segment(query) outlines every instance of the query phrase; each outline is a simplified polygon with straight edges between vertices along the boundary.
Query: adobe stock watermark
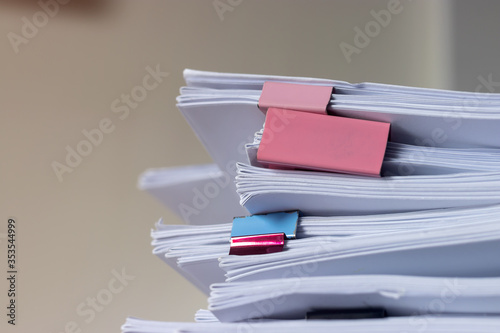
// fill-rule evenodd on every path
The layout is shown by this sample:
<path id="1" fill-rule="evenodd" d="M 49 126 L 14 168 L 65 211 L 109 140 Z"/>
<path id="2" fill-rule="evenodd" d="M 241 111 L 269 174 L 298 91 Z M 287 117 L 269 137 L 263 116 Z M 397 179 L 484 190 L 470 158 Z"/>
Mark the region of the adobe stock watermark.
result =
<path id="1" fill-rule="evenodd" d="M 65 146 L 66 154 L 65 159 L 61 162 L 54 160 L 51 164 L 52 169 L 60 183 L 63 181 L 63 176 L 67 173 L 71 173 L 83 162 L 84 158 L 90 155 L 96 147 L 102 144 L 106 136 L 112 133 L 116 128 L 115 122 L 110 118 L 104 116 L 97 124 L 95 128 L 87 129 L 83 129 L 81 132 L 84 138 L 73 146 L 69 145 Z M 158 63 L 155 68 L 148 66 L 145 69 L 147 73 L 143 78 L 141 84 L 133 87 L 129 93 L 122 93 L 120 97 L 113 100 L 110 106 L 111 112 L 122 121 L 128 118 L 132 110 L 136 109 L 147 97 L 149 92 L 151 92 L 157 88 L 170 73 L 160 71 L 160 66 Z"/>
<path id="2" fill-rule="evenodd" d="M 372 10 L 369 12 L 373 18 L 365 24 L 363 29 L 357 26 L 353 27 L 355 33 L 352 44 L 342 41 L 339 46 L 348 64 L 351 63 L 353 54 L 358 54 L 370 44 L 373 38 L 375 38 L 381 33 L 383 29 L 387 28 L 391 22 L 394 16 L 399 14 L 404 10 L 400 0 L 389 0 L 387 4 L 387 9 L 382 9 L 378 11 Z"/>
<path id="3" fill-rule="evenodd" d="M 41 8 L 32 15 L 31 19 L 25 16 L 21 17 L 21 25 L 20 34 L 13 32 L 7 33 L 7 37 L 13 49 L 13 50 L 17 55 L 20 51 L 20 46 L 28 44 L 30 41 L 38 35 L 40 30 L 48 24 L 50 19 L 56 16 L 60 10 L 60 6 L 68 4 L 71 0 L 40 0 L 36 3 Z"/>
<path id="4" fill-rule="evenodd" d="M 127 274 L 124 267 L 119 271 L 114 268 L 111 272 L 112 277 L 108 282 L 105 287 L 96 292 L 95 295 L 90 296 L 76 306 L 75 312 L 79 319 L 78 321 L 73 320 L 66 323 L 62 332 L 60 333 L 81 333 L 83 324 L 89 325 L 95 319 L 97 315 L 105 310 L 115 298 L 118 294 L 122 293 L 129 283 L 135 279 L 135 276 Z"/>
<path id="5" fill-rule="evenodd" d="M 424 164 L 430 154 L 435 152 L 436 148 L 444 146 L 445 142 L 449 140 L 451 134 L 462 127 L 466 112 L 471 112 L 478 111 L 481 105 L 486 104 L 491 93 L 495 93 L 500 86 L 500 82 L 494 81 L 491 72 L 486 78 L 481 75 L 477 76 L 478 83 L 475 88 L 473 96 L 467 96 L 458 102 L 455 106 L 451 108 L 450 112 L 441 117 L 446 126 L 438 126 L 432 129 L 429 136 L 425 138 L 415 138 L 413 144 L 421 148 L 411 155 L 409 161 L 399 163 L 396 170 L 392 172 L 385 172 L 381 180 L 387 180 L 394 176 L 410 176 L 415 174 L 415 164 Z M 394 189 L 395 185 L 390 182 L 380 182 L 387 188 Z"/>
<path id="6" fill-rule="evenodd" d="M 446 308 L 462 295 L 463 291 L 467 289 L 467 285 L 459 284 L 458 277 L 452 280 L 450 279 L 445 280 L 443 289 L 442 289 L 438 298 L 433 299 L 424 307 L 410 316 L 409 321 L 410 326 L 415 327 L 418 332 L 422 332 L 426 330 L 431 323 L 435 320 L 435 316 L 446 312 Z M 407 333 L 406 331 L 401 333 Z"/>
<path id="7" fill-rule="evenodd" d="M 212 3 L 213 7 L 219 18 L 221 22 L 224 21 L 224 16 L 226 12 L 231 12 L 244 1 L 242 0 L 214 0 Z"/>
<path id="8" fill-rule="evenodd" d="M 415 174 L 415 169 L 414 164 L 424 164 L 430 154 L 434 152 L 438 147 L 442 147 L 445 142 L 449 140 L 449 135 L 462 127 L 465 112 L 473 112 L 478 110 L 481 104 L 486 103 L 490 93 L 495 93 L 500 86 L 500 82 L 494 82 L 491 72 L 486 78 L 480 75 L 476 79 L 480 82 L 475 88 L 475 92 L 472 97 L 465 97 L 459 104 L 455 106 L 451 112 L 441 118 L 447 126 L 441 127 L 435 127 L 430 133 L 429 137 L 425 138 L 415 138 L 414 144 L 421 148 L 410 155 L 410 161 L 398 164 L 397 173 L 388 173 L 384 176 L 409 176 Z M 483 93 L 484 89 L 487 93 Z"/>
<path id="9" fill-rule="evenodd" d="M 189 223 L 193 215 L 198 215 L 203 211 L 210 206 L 211 201 L 220 195 L 221 192 L 229 185 L 236 175 L 237 173 L 236 161 L 232 160 L 227 162 L 226 169 L 220 172 L 209 174 L 213 181 L 207 182 L 201 189 L 195 186 L 192 190 L 194 194 L 190 203 L 180 203 L 178 206 L 178 210 L 183 220 Z"/>
<path id="10" fill-rule="evenodd" d="M 285 303 L 286 303 L 288 295 L 291 295 L 302 288 L 303 279 L 314 276 L 319 267 L 318 261 L 309 261 L 305 260 L 292 266 L 283 272 L 280 279 L 283 281 L 282 287 L 278 287 L 274 289 L 269 298 L 254 302 L 253 303 L 255 310 L 249 313 L 247 317 L 257 320 L 264 319 L 273 315 L 276 311 L 276 307 Z M 314 258 L 319 255 L 327 253 L 332 254 L 339 248 L 339 244 L 330 237 L 324 237 L 319 239 L 311 257 Z"/>
<path id="11" fill-rule="evenodd" d="M 198 215 L 204 210 L 209 207 L 212 200 L 219 196 L 221 192 L 226 188 L 237 175 L 236 160 L 229 160 L 225 166 L 225 170 L 209 175 L 213 180 L 205 184 L 203 188 L 193 187 L 193 196 L 190 203 L 179 203 L 178 210 L 184 221 L 189 222 L 193 215 Z M 268 144 L 274 139 L 274 135 L 283 131 L 290 122 L 290 120 L 296 117 L 296 113 L 277 112 L 275 116 L 266 128 L 266 136 L 263 136 L 260 145 L 264 150 L 266 144 Z M 246 155 L 245 145 L 253 140 L 254 136 L 249 136 L 246 141 L 240 143 L 237 148 L 238 155 Z"/>
<path id="12" fill-rule="evenodd" d="M 296 112 L 287 112 L 282 109 L 276 109 L 274 113 L 276 115 L 269 120 L 269 117 L 266 117 L 266 121 L 265 130 L 262 136 L 261 141 L 259 145 L 259 150 L 265 151 L 266 145 L 270 144 L 274 139 L 276 134 L 278 134 L 285 130 L 286 126 L 290 124 L 290 120 L 296 118 L 297 114 Z"/>
<path id="13" fill-rule="evenodd" d="M 314 276 L 319 267 L 318 262 L 314 261 L 304 261 L 290 267 L 281 274 L 281 279 L 283 283 L 272 291 L 269 298 L 253 302 L 254 309 L 248 313 L 248 318 L 251 318 L 251 321 L 241 322 L 238 326 L 237 332 L 253 332 L 255 324 L 270 317 L 275 314 L 276 309 L 287 302 L 289 296 L 302 289 L 304 278 Z M 322 237 L 314 248 L 313 257 L 326 253 L 332 254 L 339 248 L 339 244 L 332 237 Z"/>

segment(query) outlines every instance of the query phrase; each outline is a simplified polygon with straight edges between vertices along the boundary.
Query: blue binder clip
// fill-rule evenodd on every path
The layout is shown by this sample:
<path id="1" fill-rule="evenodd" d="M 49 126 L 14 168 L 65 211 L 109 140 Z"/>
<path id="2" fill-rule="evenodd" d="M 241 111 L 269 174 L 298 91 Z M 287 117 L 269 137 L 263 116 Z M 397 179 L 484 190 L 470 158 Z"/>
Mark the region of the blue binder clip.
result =
<path id="1" fill-rule="evenodd" d="M 247 255 L 271 253 L 282 251 L 285 239 L 295 238 L 299 214 L 298 210 L 290 212 L 282 212 L 265 214 L 242 217 L 234 217 L 231 234 L 230 255 Z"/>
<path id="2" fill-rule="evenodd" d="M 296 232 L 299 214 L 298 210 L 290 212 L 282 212 L 254 215 L 234 218 L 231 233 L 231 237 L 258 235 L 268 234 L 283 233 L 288 240 L 296 237 Z"/>

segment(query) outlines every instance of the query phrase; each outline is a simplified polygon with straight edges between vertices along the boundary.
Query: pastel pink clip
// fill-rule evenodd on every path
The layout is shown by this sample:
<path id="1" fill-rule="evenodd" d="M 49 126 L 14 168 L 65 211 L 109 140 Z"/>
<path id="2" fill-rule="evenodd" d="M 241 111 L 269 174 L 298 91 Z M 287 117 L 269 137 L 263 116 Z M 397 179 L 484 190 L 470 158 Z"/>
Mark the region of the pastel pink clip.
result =
<path id="1" fill-rule="evenodd" d="M 257 154 L 257 160 L 265 165 L 273 168 L 286 167 L 361 175 L 379 177 L 386 149 L 390 127 L 390 123 L 379 122 L 349 118 L 324 115 L 277 108 L 270 108 L 267 112 L 264 130 Z"/>
<path id="2" fill-rule="evenodd" d="M 266 81 L 263 86 L 262 92 L 258 104 L 259 108 L 264 112 L 266 112 L 268 108 L 275 107 L 314 113 L 327 114 L 327 107 L 332 97 L 333 86 L 323 86 L 276 82 Z"/>

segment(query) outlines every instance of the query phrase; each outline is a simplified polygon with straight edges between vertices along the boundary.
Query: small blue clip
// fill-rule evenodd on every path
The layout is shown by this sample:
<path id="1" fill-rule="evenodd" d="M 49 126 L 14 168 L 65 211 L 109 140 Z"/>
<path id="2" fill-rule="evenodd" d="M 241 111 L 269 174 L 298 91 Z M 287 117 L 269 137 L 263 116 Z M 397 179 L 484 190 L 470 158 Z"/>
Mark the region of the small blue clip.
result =
<path id="1" fill-rule="evenodd" d="M 282 212 L 248 216 L 242 217 L 234 217 L 233 222 L 231 236 L 232 237 L 269 234 L 284 233 L 287 239 L 295 238 L 299 214 L 298 210 L 290 212 Z"/>

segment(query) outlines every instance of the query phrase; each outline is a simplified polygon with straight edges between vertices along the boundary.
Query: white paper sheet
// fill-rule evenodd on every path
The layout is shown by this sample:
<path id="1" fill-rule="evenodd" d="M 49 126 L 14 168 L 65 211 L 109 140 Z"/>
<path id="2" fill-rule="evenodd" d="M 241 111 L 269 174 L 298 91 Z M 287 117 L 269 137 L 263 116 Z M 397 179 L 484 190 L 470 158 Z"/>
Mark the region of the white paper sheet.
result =
<path id="1" fill-rule="evenodd" d="M 235 283 L 220 283 L 212 285 L 209 300 L 209 309 L 221 322 L 233 322 L 258 318 L 277 319 L 304 319 L 307 313 L 313 309 L 339 309 L 384 308 L 389 316 L 406 316 L 431 314 L 486 314 L 500 316 L 500 278 L 444 278 L 386 275 L 346 275 L 340 276 L 283 278 Z M 433 305 L 439 301 L 441 306 Z"/>
<path id="2" fill-rule="evenodd" d="M 215 164 L 190 166 L 147 170 L 141 175 L 139 181 L 139 188 L 147 191 L 188 224 L 226 223 L 231 222 L 234 216 L 241 216 L 249 214 L 239 203 L 239 199 L 235 190 L 234 175 L 223 172 Z"/>
<path id="3" fill-rule="evenodd" d="M 379 319 L 351 320 L 317 320 L 313 321 L 297 320 L 284 320 L 265 322 L 219 323 L 164 322 L 143 320 L 129 317 L 121 328 L 123 333 L 170 333 L 187 332 L 198 333 L 206 332 L 229 333 L 253 332 L 258 333 L 289 333 L 302 332 L 329 333 L 333 332 L 352 333 L 378 332 L 391 333 L 399 333 L 403 332 L 414 333 L 422 332 L 433 333 L 498 333 L 500 329 L 500 317 L 448 316 L 435 316 L 429 315 L 418 317 L 399 317 Z"/>

